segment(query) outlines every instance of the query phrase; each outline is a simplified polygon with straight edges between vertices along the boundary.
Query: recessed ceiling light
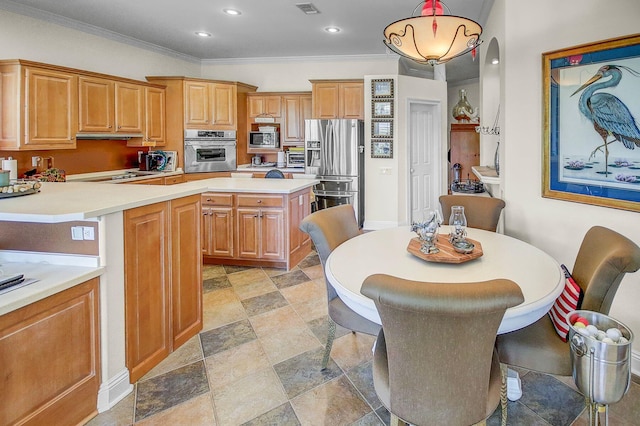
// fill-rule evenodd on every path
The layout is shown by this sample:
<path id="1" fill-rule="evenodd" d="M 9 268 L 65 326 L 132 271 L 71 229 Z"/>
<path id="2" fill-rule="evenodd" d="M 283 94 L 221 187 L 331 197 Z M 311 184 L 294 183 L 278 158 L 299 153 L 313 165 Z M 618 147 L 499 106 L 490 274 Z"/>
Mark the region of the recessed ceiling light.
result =
<path id="1" fill-rule="evenodd" d="M 237 10 L 233 9 L 232 9 L 226 8 L 228 9 L 223 9 L 223 12 L 226 14 L 234 16 L 241 15 L 241 12 Z"/>
<path id="2" fill-rule="evenodd" d="M 195 34 L 201 37 L 211 37 L 212 35 L 210 33 L 202 31 L 196 31 Z"/>
<path id="3" fill-rule="evenodd" d="M 324 29 L 326 30 L 324 31 L 331 33 L 337 33 L 341 31 L 340 28 L 336 27 L 328 27 Z"/>
<path id="4" fill-rule="evenodd" d="M 493 58 L 491 61 L 492 64 L 495 65 L 499 64 L 499 59 L 497 58 Z"/>

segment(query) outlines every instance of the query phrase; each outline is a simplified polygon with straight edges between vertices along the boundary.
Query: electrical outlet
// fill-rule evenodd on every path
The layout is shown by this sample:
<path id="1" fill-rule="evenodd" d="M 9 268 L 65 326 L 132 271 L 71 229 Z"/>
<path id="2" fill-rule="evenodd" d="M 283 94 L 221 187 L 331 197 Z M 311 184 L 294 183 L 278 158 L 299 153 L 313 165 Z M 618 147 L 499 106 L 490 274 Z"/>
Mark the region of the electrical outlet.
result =
<path id="1" fill-rule="evenodd" d="M 72 226 L 71 228 L 72 240 L 82 240 L 84 239 L 83 234 L 83 227 L 81 226 Z"/>
<path id="2" fill-rule="evenodd" d="M 95 239 L 94 232 L 94 228 L 89 226 L 84 226 L 86 227 L 82 227 L 83 232 L 83 239 L 86 240 L 93 240 Z"/>

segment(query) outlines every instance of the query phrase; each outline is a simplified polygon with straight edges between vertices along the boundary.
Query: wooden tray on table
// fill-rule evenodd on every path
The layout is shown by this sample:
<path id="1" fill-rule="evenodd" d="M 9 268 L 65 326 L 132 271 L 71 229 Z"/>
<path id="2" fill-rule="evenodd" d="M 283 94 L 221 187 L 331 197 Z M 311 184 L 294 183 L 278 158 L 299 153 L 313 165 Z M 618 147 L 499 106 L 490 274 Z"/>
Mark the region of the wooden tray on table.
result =
<path id="1" fill-rule="evenodd" d="M 438 253 L 429 254 L 425 254 L 420 251 L 421 243 L 417 237 L 411 239 L 407 248 L 408 252 L 417 257 L 426 261 L 440 263 L 452 263 L 454 264 L 466 262 L 481 257 L 483 253 L 481 244 L 477 241 L 467 238 L 467 241 L 473 243 L 475 247 L 471 253 L 465 254 L 456 252 L 446 236 L 440 235 L 436 243 L 436 247 L 440 250 Z"/>

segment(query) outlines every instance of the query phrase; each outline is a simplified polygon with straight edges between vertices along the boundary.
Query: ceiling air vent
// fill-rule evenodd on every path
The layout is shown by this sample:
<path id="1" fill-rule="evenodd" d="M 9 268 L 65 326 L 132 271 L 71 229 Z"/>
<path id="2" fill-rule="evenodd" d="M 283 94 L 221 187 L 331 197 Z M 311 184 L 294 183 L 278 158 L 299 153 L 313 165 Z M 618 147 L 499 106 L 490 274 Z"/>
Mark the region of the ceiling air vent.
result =
<path id="1" fill-rule="evenodd" d="M 314 14 L 318 14 L 321 12 L 311 3 L 297 3 L 296 6 L 297 7 L 306 14 L 309 15 Z"/>

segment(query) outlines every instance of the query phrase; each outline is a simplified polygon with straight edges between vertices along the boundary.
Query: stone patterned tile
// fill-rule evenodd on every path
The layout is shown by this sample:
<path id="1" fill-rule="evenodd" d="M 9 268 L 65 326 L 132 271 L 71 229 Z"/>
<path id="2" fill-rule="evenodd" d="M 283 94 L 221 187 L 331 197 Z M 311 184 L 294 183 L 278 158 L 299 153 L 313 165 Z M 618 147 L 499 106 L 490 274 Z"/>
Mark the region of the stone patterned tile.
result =
<path id="1" fill-rule="evenodd" d="M 320 259 L 317 253 L 313 252 L 308 255 L 302 260 L 301 260 L 297 266 L 299 269 L 303 270 L 310 267 L 320 265 L 321 263 Z"/>
<path id="2" fill-rule="evenodd" d="M 324 284 L 316 281 L 309 281 L 293 286 L 284 288 L 280 290 L 281 294 L 287 299 L 290 304 L 298 304 L 321 298 L 326 298 L 326 288 Z"/>
<path id="3" fill-rule="evenodd" d="M 206 393 L 181 404 L 161 412 L 151 417 L 146 418 L 141 421 L 136 423 L 136 425 L 152 426 L 153 425 L 178 425 L 201 426 L 216 426 L 212 397 L 210 393 Z"/>
<path id="4" fill-rule="evenodd" d="M 288 305 L 288 303 L 278 290 L 266 294 L 248 299 L 242 300 L 242 304 L 246 312 L 249 317 L 262 314 L 274 309 L 276 309 Z"/>
<path id="5" fill-rule="evenodd" d="M 308 322 L 319 318 L 328 315 L 328 305 L 326 296 L 324 296 L 319 298 L 307 301 L 307 302 L 292 305 L 296 311 L 304 320 Z"/>
<path id="6" fill-rule="evenodd" d="M 239 272 L 245 271 L 251 269 L 256 269 L 252 267 L 243 266 L 225 265 L 224 264 L 224 269 L 227 275 L 232 274 Z"/>
<path id="7" fill-rule="evenodd" d="M 384 424 L 375 412 L 371 412 L 369 413 L 363 417 L 352 423 L 351 424 L 350 426 L 383 426 Z"/>
<path id="8" fill-rule="evenodd" d="M 317 338 L 321 342 L 325 343 L 327 339 L 328 335 L 328 324 L 329 319 L 328 315 L 325 315 L 321 317 L 308 322 L 309 327 Z M 337 324 L 336 323 L 336 328 L 334 340 L 351 333 L 351 331 Z"/>
<path id="9" fill-rule="evenodd" d="M 203 353 L 199 336 L 196 335 L 172 353 L 155 367 L 139 380 L 143 381 L 148 379 L 168 372 L 203 359 Z"/>
<path id="10" fill-rule="evenodd" d="M 552 376 L 531 371 L 521 378 L 522 383 L 523 395 L 519 402 L 525 405 L 550 424 L 557 426 L 570 425 L 577 416 L 581 413 L 584 408 L 584 397 Z"/>
<path id="11" fill-rule="evenodd" d="M 237 286 L 243 284 L 252 283 L 265 280 L 269 278 L 265 272 L 260 268 L 252 268 L 237 272 L 228 276 L 229 281 L 233 286 Z"/>
<path id="12" fill-rule="evenodd" d="M 203 288 L 204 294 L 214 290 L 218 289 L 231 287 L 231 284 L 228 279 L 227 275 L 219 276 L 203 279 Z"/>
<path id="13" fill-rule="evenodd" d="M 317 265 L 310 266 L 303 269 L 301 270 L 312 280 L 321 280 L 323 285 L 324 285 L 324 279 L 325 279 L 323 266 L 321 264 L 317 264 Z"/>
<path id="14" fill-rule="evenodd" d="M 224 288 L 226 289 L 215 290 L 203 295 L 203 330 L 207 330 L 247 318 L 247 315 L 240 301 L 232 288 Z"/>
<path id="15" fill-rule="evenodd" d="M 99 414 L 88 422 L 86 426 L 125 426 L 132 425 L 134 420 L 135 390 L 117 403 L 114 407 L 107 411 Z"/>
<path id="16" fill-rule="evenodd" d="M 255 418 L 287 402 L 287 398 L 272 368 L 265 368 L 230 384 L 215 392 L 214 399 L 218 423 L 222 425 L 239 425 Z"/>
<path id="17" fill-rule="evenodd" d="M 276 276 L 271 278 L 274 283 L 278 289 L 281 289 L 306 282 L 310 280 L 308 276 L 302 271 L 298 269 L 295 269 L 290 272 Z"/>
<path id="18" fill-rule="evenodd" d="M 551 426 L 551 425 L 526 406 L 517 401 L 513 402 L 508 400 L 507 407 L 507 426 L 519 426 L 523 425 L 532 426 Z M 491 416 L 487 420 L 487 426 L 497 426 L 501 425 L 501 407 L 499 405 Z"/>
<path id="19" fill-rule="evenodd" d="M 307 327 L 302 329 L 292 329 L 282 332 L 261 337 L 259 339 L 264 349 L 272 364 L 278 363 L 307 351 L 323 347 Z"/>
<path id="20" fill-rule="evenodd" d="M 372 350 L 376 337 L 361 333 L 349 333 L 346 335 L 335 339 L 333 345 L 331 356 L 344 371 L 352 368 L 359 364 L 372 360 L 373 356 Z"/>
<path id="21" fill-rule="evenodd" d="M 375 410 L 376 415 L 381 419 L 384 425 L 389 425 L 390 423 L 390 416 L 391 418 L 389 411 L 383 406 L 381 406 L 381 407 Z"/>
<path id="22" fill-rule="evenodd" d="M 270 277 L 271 277 L 283 274 L 289 272 L 285 269 L 281 268 L 269 268 L 263 267 L 262 270 Z"/>
<path id="23" fill-rule="evenodd" d="M 297 330 L 307 330 L 306 324 L 299 316 L 291 306 L 287 305 L 287 306 L 269 311 L 263 314 L 251 317 L 250 321 L 255 332 L 258 337 L 265 337 L 279 333 L 290 332 Z"/>
<path id="24" fill-rule="evenodd" d="M 358 420 L 372 410 L 361 397 L 345 376 L 341 376 L 335 379 L 314 388 L 292 399 L 291 403 L 303 425 L 334 425 L 349 424 Z"/>
<path id="25" fill-rule="evenodd" d="M 271 364 L 262 347 L 258 340 L 254 340 L 215 354 L 205 359 L 205 363 L 209 380 L 209 385 L 213 392 L 233 382 L 243 378 L 265 368 L 269 368 Z"/>
<path id="26" fill-rule="evenodd" d="M 631 424 L 640 424 L 640 385 L 632 382 L 628 392 L 622 399 L 622 400 L 615 404 L 611 404 L 609 408 L 610 420 L 613 415 L 614 416 L 619 419 L 627 422 L 631 422 Z M 612 424 L 618 424 L 617 422 Z"/>
<path id="27" fill-rule="evenodd" d="M 274 365 L 274 369 L 290 399 L 320 385 L 341 375 L 343 371 L 330 359 L 326 370 L 321 370 L 322 357 L 324 352 L 323 347 L 315 350 L 309 351 Z"/>
<path id="28" fill-rule="evenodd" d="M 299 426 L 301 425 L 290 403 L 288 402 L 265 413 L 250 421 L 243 424 L 243 426 Z"/>
<path id="29" fill-rule="evenodd" d="M 180 368 L 137 384 L 135 421 L 138 421 L 189 400 L 195 397 L 208 392 L 209 388 L 203 360 Z"/>
<path id="30" fill-rule="evenodd" d="M 243 320 L 214 329 L 200 333 L 201 342 L 205 358 L 210 356 L 256 339 L 257 337 L 248 320 Z"/>
<path id="31" fill-rule="evenodd" d="M 215 277 L 223 276 L 227 275 L 223 265 L 209 265 L 205 264 L 204 266 L 203 264 L 202 271 L 203 279 L 207 279 Z"/>
<path id="32" fill-rule="evenodd" d="M 367 403 L 374 409 L 378 409 L 382 405 L 375 391 L 372 372 L 372 361 L 369 361 L 356 366 L 345 373 L 349 379 L 364 398 Z"/>
<path id="33" fill-rule="evenodd" d="M 258 280 L 240 283 L 233 286 L 234 290 L 241 301 L 247 299 L 266 294 L 272 292 L 277 291 L 276 287 L 270 279 L 265 277 L 266 278 Z"/>

